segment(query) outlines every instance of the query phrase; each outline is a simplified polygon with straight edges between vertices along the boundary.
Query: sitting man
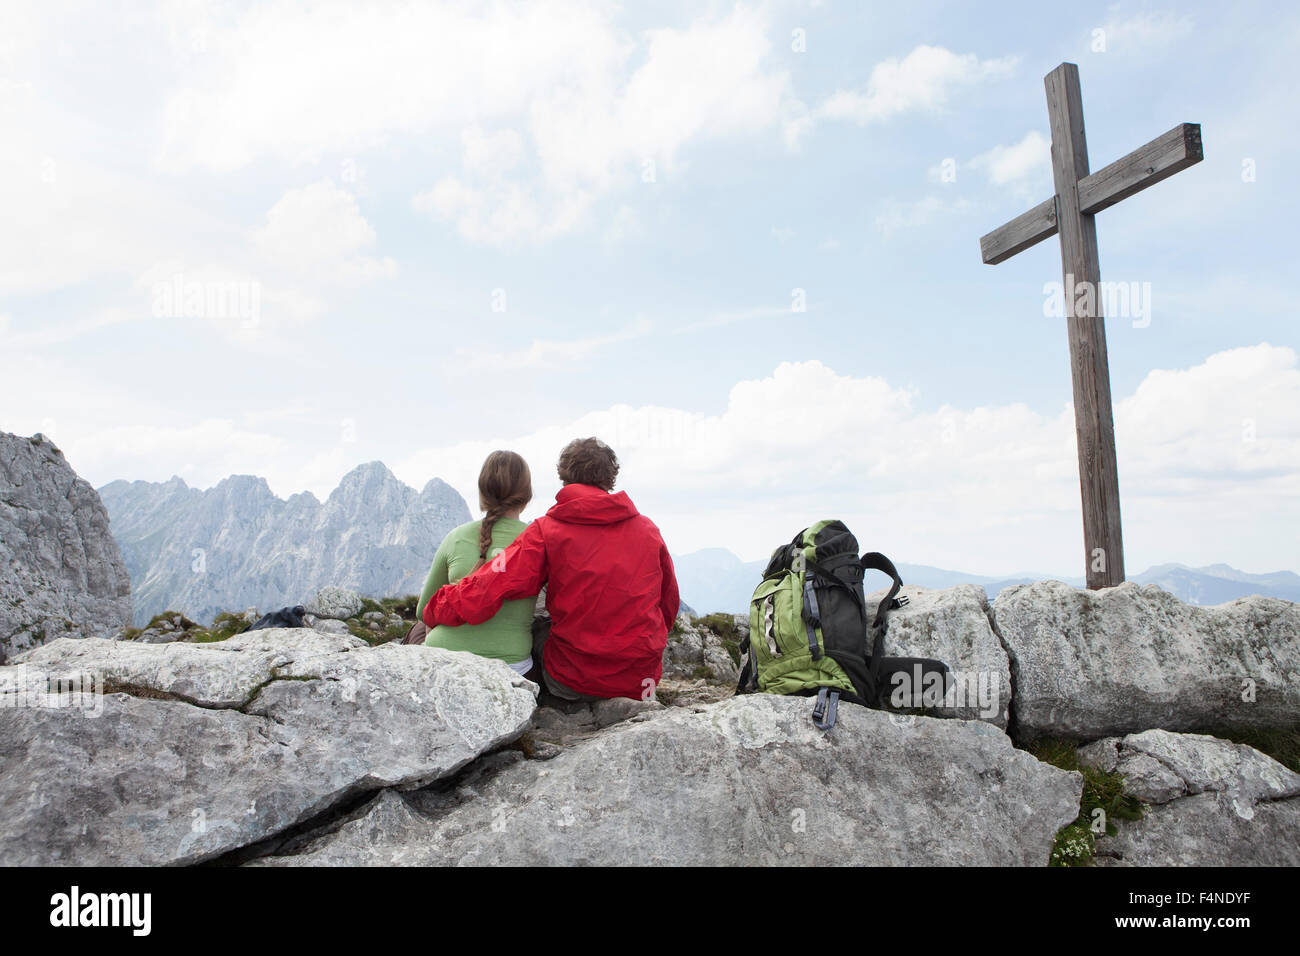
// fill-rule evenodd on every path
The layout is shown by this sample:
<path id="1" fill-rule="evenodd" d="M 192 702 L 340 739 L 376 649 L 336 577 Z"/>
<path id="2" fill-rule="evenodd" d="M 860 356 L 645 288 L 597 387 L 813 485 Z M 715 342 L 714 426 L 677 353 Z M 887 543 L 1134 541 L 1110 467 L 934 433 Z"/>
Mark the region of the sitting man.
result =
<path id="1" fill-rule="evenodd" d="M 546 585 L 546 605 L 552 624 L 542 652 L 542 680 L 553 695 L 571 701 L 622 697 L 651 699 L 662 673 L 662 653 L 681 602 L 671 558 L 655 524 L 639 513 L 625 492 L 612 493 L 619 466 L 613 450 L 596 438 L 571 441 L 560 454 L 557 471 L 564 484 L 548 512 L 531 523 L 501 554 L 457 583 L 440 588 L 422 610 L 427 626 L 476 624 L 490 619 L 505 601 L 536 595 Z"/>

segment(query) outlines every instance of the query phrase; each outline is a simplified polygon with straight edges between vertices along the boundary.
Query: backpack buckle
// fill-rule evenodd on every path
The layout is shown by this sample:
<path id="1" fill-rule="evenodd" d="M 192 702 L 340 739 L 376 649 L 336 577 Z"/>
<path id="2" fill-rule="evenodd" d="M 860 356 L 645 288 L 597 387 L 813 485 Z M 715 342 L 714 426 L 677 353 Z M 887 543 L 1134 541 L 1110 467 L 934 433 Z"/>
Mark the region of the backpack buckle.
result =
<path id="1" fill-rule="evenodd" d="M 819 688 L 812 715 L 814 726 L 821 731 L 827 731 L 833 728 L 836 722 L 839 692 L 823 686 Z"/>
<path id="2" fill-rule="evenodd" d="M 907 596 L 899 596 L 894 599 L 893 604 L 895 609 L 903 607 L 910 603 L 910 598 Z"/>

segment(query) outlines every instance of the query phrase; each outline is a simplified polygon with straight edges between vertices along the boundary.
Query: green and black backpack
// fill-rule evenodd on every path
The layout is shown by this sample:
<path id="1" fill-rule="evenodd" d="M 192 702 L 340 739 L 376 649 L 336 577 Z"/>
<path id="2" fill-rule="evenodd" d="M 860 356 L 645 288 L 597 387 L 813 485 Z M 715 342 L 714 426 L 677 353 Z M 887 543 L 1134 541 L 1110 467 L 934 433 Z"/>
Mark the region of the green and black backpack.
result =
<path id="1" fill-rule="evenodd" d="M 921 673 L 940 672 L 944 688 L 949 684 L 948 668 L 940 661 L 907 658 L 886 658 L 883 653 L 888 614 L 908 601 L 898 596 L 903 583 L 892 561 L 878 551 L 859 555 L 857 539 L 840 520 L 823 520 L 802 531 L 790 543 L 775 549 L 751 600 L 749 637 L 740 647 L 745 659 L 736 693 L 760 692 L 787 695 L 817 695 L 812 721 L 821 730 L 833 728 L 840 699 L 874 708 L 883 707 L 893 673 L 921 666 Z M 880 604 L 868 607 L 864 591 L 864 576 L 869 569 L 888 574 L 893 584 Z"/>

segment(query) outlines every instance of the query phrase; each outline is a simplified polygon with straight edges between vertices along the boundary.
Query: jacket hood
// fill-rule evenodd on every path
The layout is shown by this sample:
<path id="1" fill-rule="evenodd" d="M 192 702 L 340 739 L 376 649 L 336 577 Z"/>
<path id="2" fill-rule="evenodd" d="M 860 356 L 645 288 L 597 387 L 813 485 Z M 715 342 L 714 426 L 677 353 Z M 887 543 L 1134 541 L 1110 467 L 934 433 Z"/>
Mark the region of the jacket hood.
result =
<path id="1" fill-rule="evenodd" d="M 571 524 L 607 525 L 624 521 L 640 514 L 625 492 L 609 493 L 595 486 L 579 484 L 570 484 L 563 487 L 556 496 L 556 503 L 547 512 L 548 517 Z"/>

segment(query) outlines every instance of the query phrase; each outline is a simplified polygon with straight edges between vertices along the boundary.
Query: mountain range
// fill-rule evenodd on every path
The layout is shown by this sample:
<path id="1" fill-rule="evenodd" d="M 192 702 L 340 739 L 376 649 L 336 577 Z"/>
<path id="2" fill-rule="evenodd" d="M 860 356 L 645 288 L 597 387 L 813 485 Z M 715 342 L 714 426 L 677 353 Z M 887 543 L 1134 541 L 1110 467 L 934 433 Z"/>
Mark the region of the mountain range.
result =
<path id="1" fill-rule="evenodd" d="M 435 477 L 419 492 L 398 480 L 381 462 L 369 462 L 350 471 L 323 503 L 306 491 L 281 500 L 263 478 L 241 475 L 228 477 L 206 491 L 190 488 L 179 476 L 162 483 L 114 481 L 98 489 L 131 580 L 135 623 L 139 627 L 164 610 L 178 610 L 196 621 L 208 621 L 219 611 L 257 607 L 263 611 L 302 602 L 323 585 L 341 585 L 375 597 L 419 593 L 438 544 L 449 531 L 471 519 L 464 499 L 449 485 Z"/>
<path id="2" fill-rule="evenodd" d="M 98 489 L 131 580 L 135 623 L 140 627 L 163 610 L 175 610 L 204 623 L 221 610 L 271 609 L 303 602 L 322 585 L 342 585 L 376 598 L 419 593 L 437 545 L 450 530 L 472 519 L 465 500 L 450 485 L 435 477 L 419 492 L 397 479 L 380 461 L 363 464 L 349 472 L 323 503 L 306 491 L 281 500 L 262 478 L 234 475 L 205 490 L 191 488 L 178 476 L 164 482 L 114 481 Z M 1217 604 L 1254 593 L 1300 602 L 1300 575 L 1285 571 L 1259 575 L 1243 573 L 1221 563 L 1201 568 L 1165 563 L 1131 578 L 1138 583 L 1155 583 L 1190 604 Z M 766 561 L 744 561 L 725 548 L 709 548 L 674 557 L 683 603 L 702 612 L 745 612 Z M 966 582 L 983 586 L 991 599 L 1005 587 L 1054 577 L 1040 574 L 992 577 L 900 562 L 898 569 L 905 583 L 939 589 Z M 884 585 L 885 579 L 873 572 L 867 590 Z M 1064 581 L 1081 588 L 1082 577 Z"/>

